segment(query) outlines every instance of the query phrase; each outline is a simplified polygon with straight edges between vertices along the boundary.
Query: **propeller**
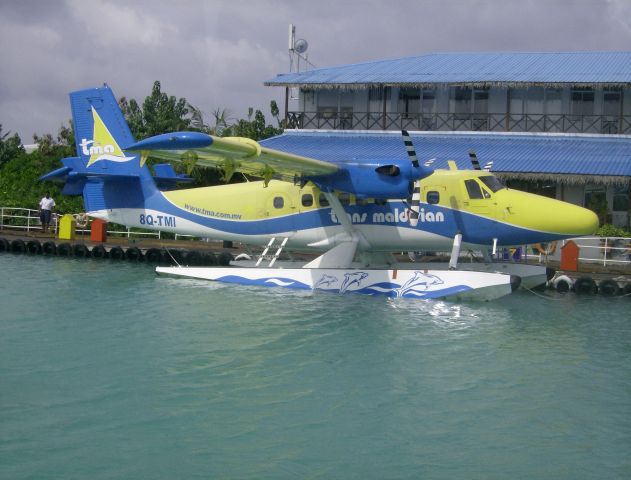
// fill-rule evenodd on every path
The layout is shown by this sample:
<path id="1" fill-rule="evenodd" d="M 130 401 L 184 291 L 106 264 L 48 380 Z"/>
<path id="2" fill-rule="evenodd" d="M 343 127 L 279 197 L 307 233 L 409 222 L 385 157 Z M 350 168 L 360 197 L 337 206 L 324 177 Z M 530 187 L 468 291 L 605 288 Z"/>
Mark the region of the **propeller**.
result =
<path id="1" fill-rule="evenodd" d="M 420 180 L 413 181 L 412 195 L 409 214 L 409 222 L 412 227 L 416 227 L 417 226 L 420 213 L 420 201 L 421 197 L 420 190 Z M 415 149 L 411 138 L 409 134 L 406 130 L 401 130 L 407 153 L 413 166 L 414 167 L 418 168 L 419 164 Z M 429 166 L 426 162 L 425 166 Z"/>
<path id="2" fill-rule="evenodd" d="M 481 170 L 481 168 L 475 151 L 474 150 L 470 150 L 472 151 L 469 151 L 469 156 L 474 170 Z"/>
<path id="3" fill-rule="evenodd" d="M 490 171 L 493 165 L 493 160 L 488 161 L 481 169 L 480 164 L 475 151 L 473 150 L 469 151 L 469 156 L 474 170 L 484 170 L 488 172 Z"/>

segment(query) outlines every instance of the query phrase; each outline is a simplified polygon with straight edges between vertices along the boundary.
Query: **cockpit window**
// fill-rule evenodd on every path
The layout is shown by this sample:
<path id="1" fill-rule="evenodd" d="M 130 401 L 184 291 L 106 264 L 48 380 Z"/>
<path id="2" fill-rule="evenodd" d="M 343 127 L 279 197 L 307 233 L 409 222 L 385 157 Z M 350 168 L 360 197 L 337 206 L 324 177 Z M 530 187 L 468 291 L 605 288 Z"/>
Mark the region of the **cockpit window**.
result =
<path id="1" fill-rule="evenodd" d="M 473 179 L 468 179 L 470 180 L 465 180 L 465 185 L 470 199 L 483 199 L 484 197 L 483 192 L 479 184 Z"/>
<path id="2" fill-rule="evenodd" d="M 478 178 L 483 182 L 483 184 L 486 186 L 494 193 L 506 187 L 502 184 L 498 178 L 492 175 L 482 176 Z"/>

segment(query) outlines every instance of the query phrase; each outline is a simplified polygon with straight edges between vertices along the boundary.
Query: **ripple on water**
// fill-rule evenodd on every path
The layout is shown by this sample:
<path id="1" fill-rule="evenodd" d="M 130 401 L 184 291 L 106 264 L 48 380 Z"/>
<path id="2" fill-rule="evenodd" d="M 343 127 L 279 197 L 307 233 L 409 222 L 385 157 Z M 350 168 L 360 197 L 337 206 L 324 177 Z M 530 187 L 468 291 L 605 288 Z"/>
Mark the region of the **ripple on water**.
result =
<path id="1" fill-rule="evenodd" d="M 98 261 L 10 255 L 0 255 L 0 268 L 8 279 L 0 296 L 0 472 L 13 479 L 55 476 L 66 478 L 176 478 L 180 477 L 293 478 L 418 478 L 625 478 L 631 446 L 631 327 L 626 299 L 551 295 L 553 300 L 520 293 L 491 303 L 456 303 L 428 300 L 415 301 L 254 287 L 157 277 L 149 266 Z"/>

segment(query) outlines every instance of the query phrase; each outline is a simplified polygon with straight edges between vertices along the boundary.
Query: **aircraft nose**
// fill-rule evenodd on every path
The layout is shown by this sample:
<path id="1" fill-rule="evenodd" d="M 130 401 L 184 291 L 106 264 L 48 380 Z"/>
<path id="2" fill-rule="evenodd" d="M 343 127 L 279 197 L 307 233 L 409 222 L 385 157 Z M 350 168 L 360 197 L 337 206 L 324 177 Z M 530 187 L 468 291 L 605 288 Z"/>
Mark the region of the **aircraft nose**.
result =
<path id="1" fill-rule="evenodd" d="M 574 237 L 593 234 L 599 228 L 599 220 L 596 214 L 591 210 L 571 204 L 563 202 L 555 202 L 548 211 L 547 216 L 549 216 L 548 221 L 551 231 L 556 231 L 557 233 Z"/>
<path id="2" fill-rule="evenodd" d="M 562 201 L 528 193 L 515 191 L 509 191 L 511 204 L 507 210 L 510 214 L 510 218 L 514 218 L 516 223 L 540 232 L 545 232 L 561 238 L 567 238 L 585 236 L 593 234 L 599 228 L 599 221 L 597 215 L 592 211 L 582 207 Z"/>
<path id="3" fill-rule="evenodd" d="M 599 227 L 599 219 L 597 215 L 592 211 L 581 207 L 576 207 L 581 209 L 576 215 L 577 216 L 576 220 L 575 227 L 577 229 L 577 233 L 581 235 L 590 235 L 594 233 Z"/>

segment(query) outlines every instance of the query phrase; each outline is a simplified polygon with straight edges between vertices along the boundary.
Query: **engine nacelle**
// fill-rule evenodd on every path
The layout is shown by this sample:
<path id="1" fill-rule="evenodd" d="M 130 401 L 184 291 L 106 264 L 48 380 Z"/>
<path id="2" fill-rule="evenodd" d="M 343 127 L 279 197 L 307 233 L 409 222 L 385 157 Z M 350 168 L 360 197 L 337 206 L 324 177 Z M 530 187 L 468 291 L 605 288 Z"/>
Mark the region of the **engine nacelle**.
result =
<path id="1" fill-rule="evenodd" d="M 433 170 L 423 166 L 414 167 L 408 160 L 393 160 L 388 162 L 380 161 L 363 161 L 359 163 L 338 163 L 340 170 L 334 174 L 307 178 L 323 190 L 330 191 L 335 190 L 349 193 L 361 198 L 399 199 L 408 197 L 411 193 L 412 183 L 431 174 Z"/>

